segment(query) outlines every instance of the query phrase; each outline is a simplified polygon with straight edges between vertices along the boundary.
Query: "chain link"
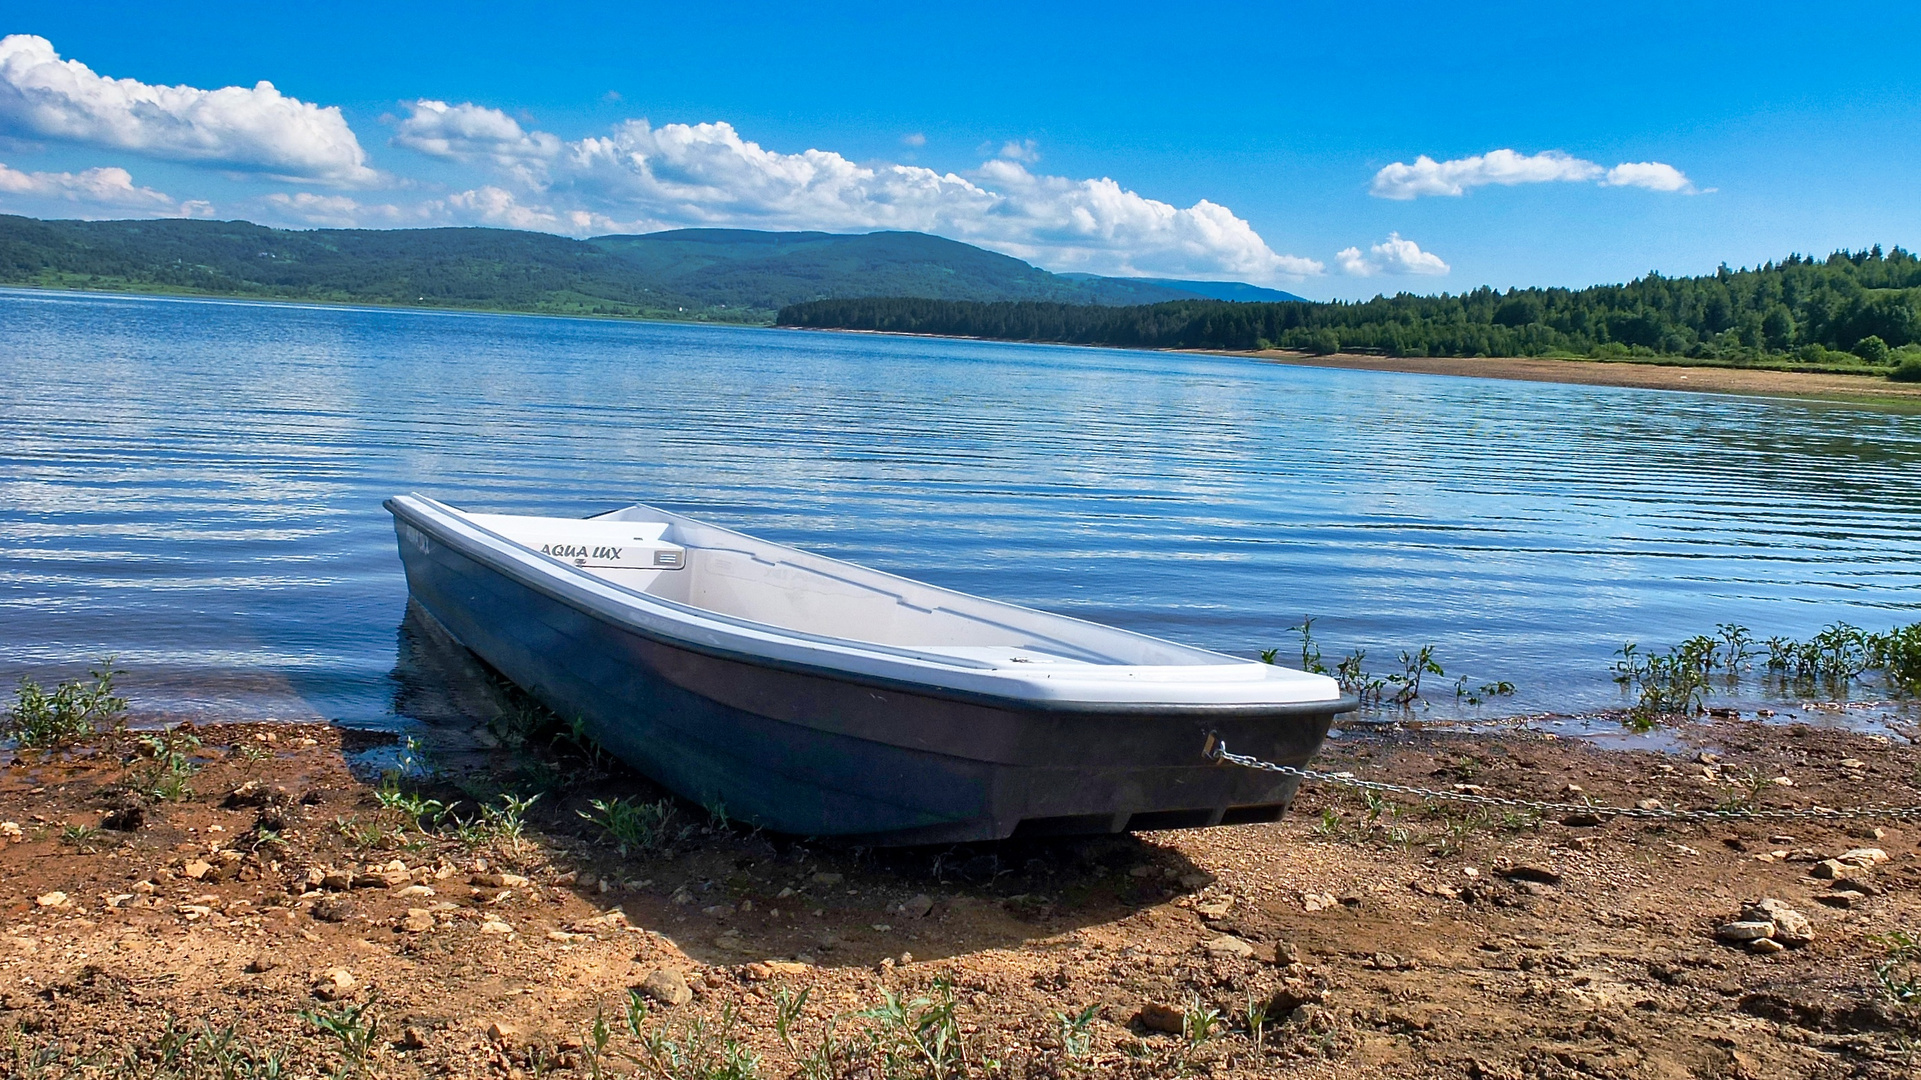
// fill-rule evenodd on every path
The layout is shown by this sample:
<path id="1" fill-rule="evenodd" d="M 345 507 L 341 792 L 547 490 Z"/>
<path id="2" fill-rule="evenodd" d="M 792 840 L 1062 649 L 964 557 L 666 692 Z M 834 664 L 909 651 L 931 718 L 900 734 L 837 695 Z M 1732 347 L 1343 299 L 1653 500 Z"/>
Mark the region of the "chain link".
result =
<path id="1" fill-rule="evenodd" d="M 1361 779 L 1351 774 L 1328 772 L 1283 765 L 1229 752 L 1224 741 L 1211 737 L 1206 755 L 1215 760 L 1301 779 L 1368 791 L 1407 796 L 1423 801 L 1439 800 L 1483 806 L 1534 811 L 1544 814 L 1587 814 L 1681 822 L 1753 820 L 1885 820 L 1921 818 L 1921 806 L 1887 807 L 1780 809 L 1677 809 L 1634 807 L 1615 807 L 1602 804 L 1538 801 L 1418 787 Z"/>

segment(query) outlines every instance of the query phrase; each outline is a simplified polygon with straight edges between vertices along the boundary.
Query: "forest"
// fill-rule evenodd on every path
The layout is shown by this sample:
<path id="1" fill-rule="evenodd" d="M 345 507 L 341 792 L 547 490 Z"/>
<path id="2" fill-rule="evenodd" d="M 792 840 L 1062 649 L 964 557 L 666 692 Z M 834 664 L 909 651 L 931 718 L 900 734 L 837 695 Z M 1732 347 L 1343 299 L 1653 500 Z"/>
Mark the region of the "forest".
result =
<path id="1" fill-rule="evenodd" d="M 1671 278 L 1654 272 L 1625 284 L 1584 288 L 1479 289 L 1459 294 L 1381 296 L 1362 302 L 1237 303 L 1189 300 L 1119 308 L 1030 302 L 972 303 L 907 298 L 822 300 L 782 308 L 778 325 L 1148 348 L 1283 349 L 1318 354 L 1353 352 L 1400 356 L 1557 356 L 1603 358 L 1684 359 L 1691 362 L 1824 369 L 1898 368 L 1904 377 L 1921 377 L 1921 258 L 1903 249 L 1875 246 L 1865 251 L 1837 251 L 1823 259 L 1797 255 L 1749 269 L 1720 268 L 1711 275 Z"/>

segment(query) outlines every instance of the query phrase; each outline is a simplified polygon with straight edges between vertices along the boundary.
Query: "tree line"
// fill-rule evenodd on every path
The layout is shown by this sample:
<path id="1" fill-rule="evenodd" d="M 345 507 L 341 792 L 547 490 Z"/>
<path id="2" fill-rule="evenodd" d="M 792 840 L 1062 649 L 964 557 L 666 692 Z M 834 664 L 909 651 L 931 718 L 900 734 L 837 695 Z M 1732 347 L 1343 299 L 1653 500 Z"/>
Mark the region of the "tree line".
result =
<path id="1" fill-rule="evenodd" d="M 1652 272 L 1629 283 L 1585 288 L 1477 289 L 1463 294 L 1378 296 L 1369 301 L 1252 303 L 1183 301 L 1128 307 L 1101 307 L 1035 302 L 976 303 L 909 298 L 833 299 L 791 305 L 778 312 L 778 325 L 1148 348 L 1287 349 L 1323 355 L 1342 351 L 1404 356 L 1501 356 L 1680 357 L 1709 362 L 1772 362 L 1826 367 L 1921 360 L 1921 259 L 1906 250 L 1877 246 L 1865 251 L 1838 250 L 1824 259 L 1795 255 L 1750 269 L 1720 268 L 1710 276 L 1668 277 Z"/>

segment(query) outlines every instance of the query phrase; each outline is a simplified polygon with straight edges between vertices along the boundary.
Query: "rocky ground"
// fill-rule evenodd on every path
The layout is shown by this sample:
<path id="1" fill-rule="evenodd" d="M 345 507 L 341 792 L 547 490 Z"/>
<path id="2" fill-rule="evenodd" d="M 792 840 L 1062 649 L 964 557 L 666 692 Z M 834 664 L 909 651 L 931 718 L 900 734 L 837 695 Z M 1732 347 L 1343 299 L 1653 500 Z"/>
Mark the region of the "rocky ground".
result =
<path id="1" fill-rule="evenodd" d="M 1896 1077 L 1916 1075 L 1920 968 L 1900 933 L 1921 935 L 1921 827 L 1902 821 L 1673 824 L 1585 812 L 1547 814 L 1379 800 L 1311 784 L 1283 823 L 1060 842 L 865 852 L 762 835 L 673 802 L 562 738 L 511 737 L 489 769 L 403 785 L 358 777 L 347 762 L 378 738 L 327 727 L 232 725 L 153 736 L 122 732 L 58 755 L 18 754 L 0 778 L 0 1074 L 21 1076 L 634 1075 L 683 1077 L 892 1076 Z M 1685 731 L 1678 754 L 1606 751 L 1575 739 L 1385 731 L 1330 741 L 1322 766 L 1436 789 L 1615 805 L 1804 807 L 1921 802 L 1921 756 L 1903 739 L 1724 719 Z M 595 819 L 621 794 L 626 854 Z"/>

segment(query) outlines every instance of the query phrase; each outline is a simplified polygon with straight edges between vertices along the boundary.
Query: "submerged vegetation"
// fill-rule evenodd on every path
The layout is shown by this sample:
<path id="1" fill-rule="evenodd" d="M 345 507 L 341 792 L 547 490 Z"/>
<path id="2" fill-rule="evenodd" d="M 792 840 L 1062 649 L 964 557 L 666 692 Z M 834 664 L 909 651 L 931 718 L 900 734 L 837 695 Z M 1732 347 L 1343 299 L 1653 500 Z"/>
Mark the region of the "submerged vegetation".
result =
<path id="1" fill-rule="evenodd" d="M 1921 380 L 1921 258 L 1898 247 L 1885 251 L 1878 245 L 1866 251 L 1837 251 L 1823 259 L 1797 255 L 1756 267 L 1679 279 L 1652 273 L 1628 283 L 1585 288 L 1478 289 L 1457 295 L 1380 297 L 1356 303 L 1237 303 L 1189 301 L 1111 308 L 1042 303 L 975 303 L 908 298 L 824 300 L 784 307 L 777 320 L 783 325 L 1150 348 L 1285 349 L 1324 354 L 1346 351 L 1402 356 L 1563 356 L 1607 359 L 1674 358 L 1706 363 L 1870 372 Z"/>
<path id="2" fill-rule="evenodd" d="M 1435 657 L 1435 647 L 1430 644 L 1412 651 L 1401 650 L 1397 657 L 1398 670 L 1378 677 L 1366 668 L 1366 649 L 1354 649 L 1329 669 L 1312 628 L 1318 617 L 1308 617 L 1289 631 L 1300 635 L 1300 670 L 1315 674 L 1332 675 L 1344 692 L 1354 694 L 1362 705 L 1388 705 L 1405 709 L 1428 704 L 1422 689 L 1425 676 L 1444 678 L 1447 674 Z M 1453 683 L 1454 696 L 1472 705 L 1480 705 L 1499 697 L 1511 696 L 1516 690 L 1512 682 L 1501 680 L 1472 687 L 1464 674 Z M 1259 654 L 1263 663 L 1278 663 L 1279 649 L 1266 649 Z"/>
<path id="3" fill-rule="evenodd" d="M 1846 693 L 1852 683 L 1871 671 L 1878 672 L 1891 692 L 1909 696 L 1921 695 L 1921 622 L 1876 633 L 1837 621 L 1804 641 L 1777 636 L 1758 643 L 1746 626 L 1719 623 L 1714 634 L 1695 635 L 1663 652 L 1647 652 L 1631 641 L 1618 648 L 1613 678 L 1636 699 L 1630 711 L 1630 725 L 1645 730 L 1662 721 L 1700 714 L 1717 683 L 1726 690 L 1738 685 L 1743 672 L 1753 672 L 1757 663 L 1776 691 Z"/>

